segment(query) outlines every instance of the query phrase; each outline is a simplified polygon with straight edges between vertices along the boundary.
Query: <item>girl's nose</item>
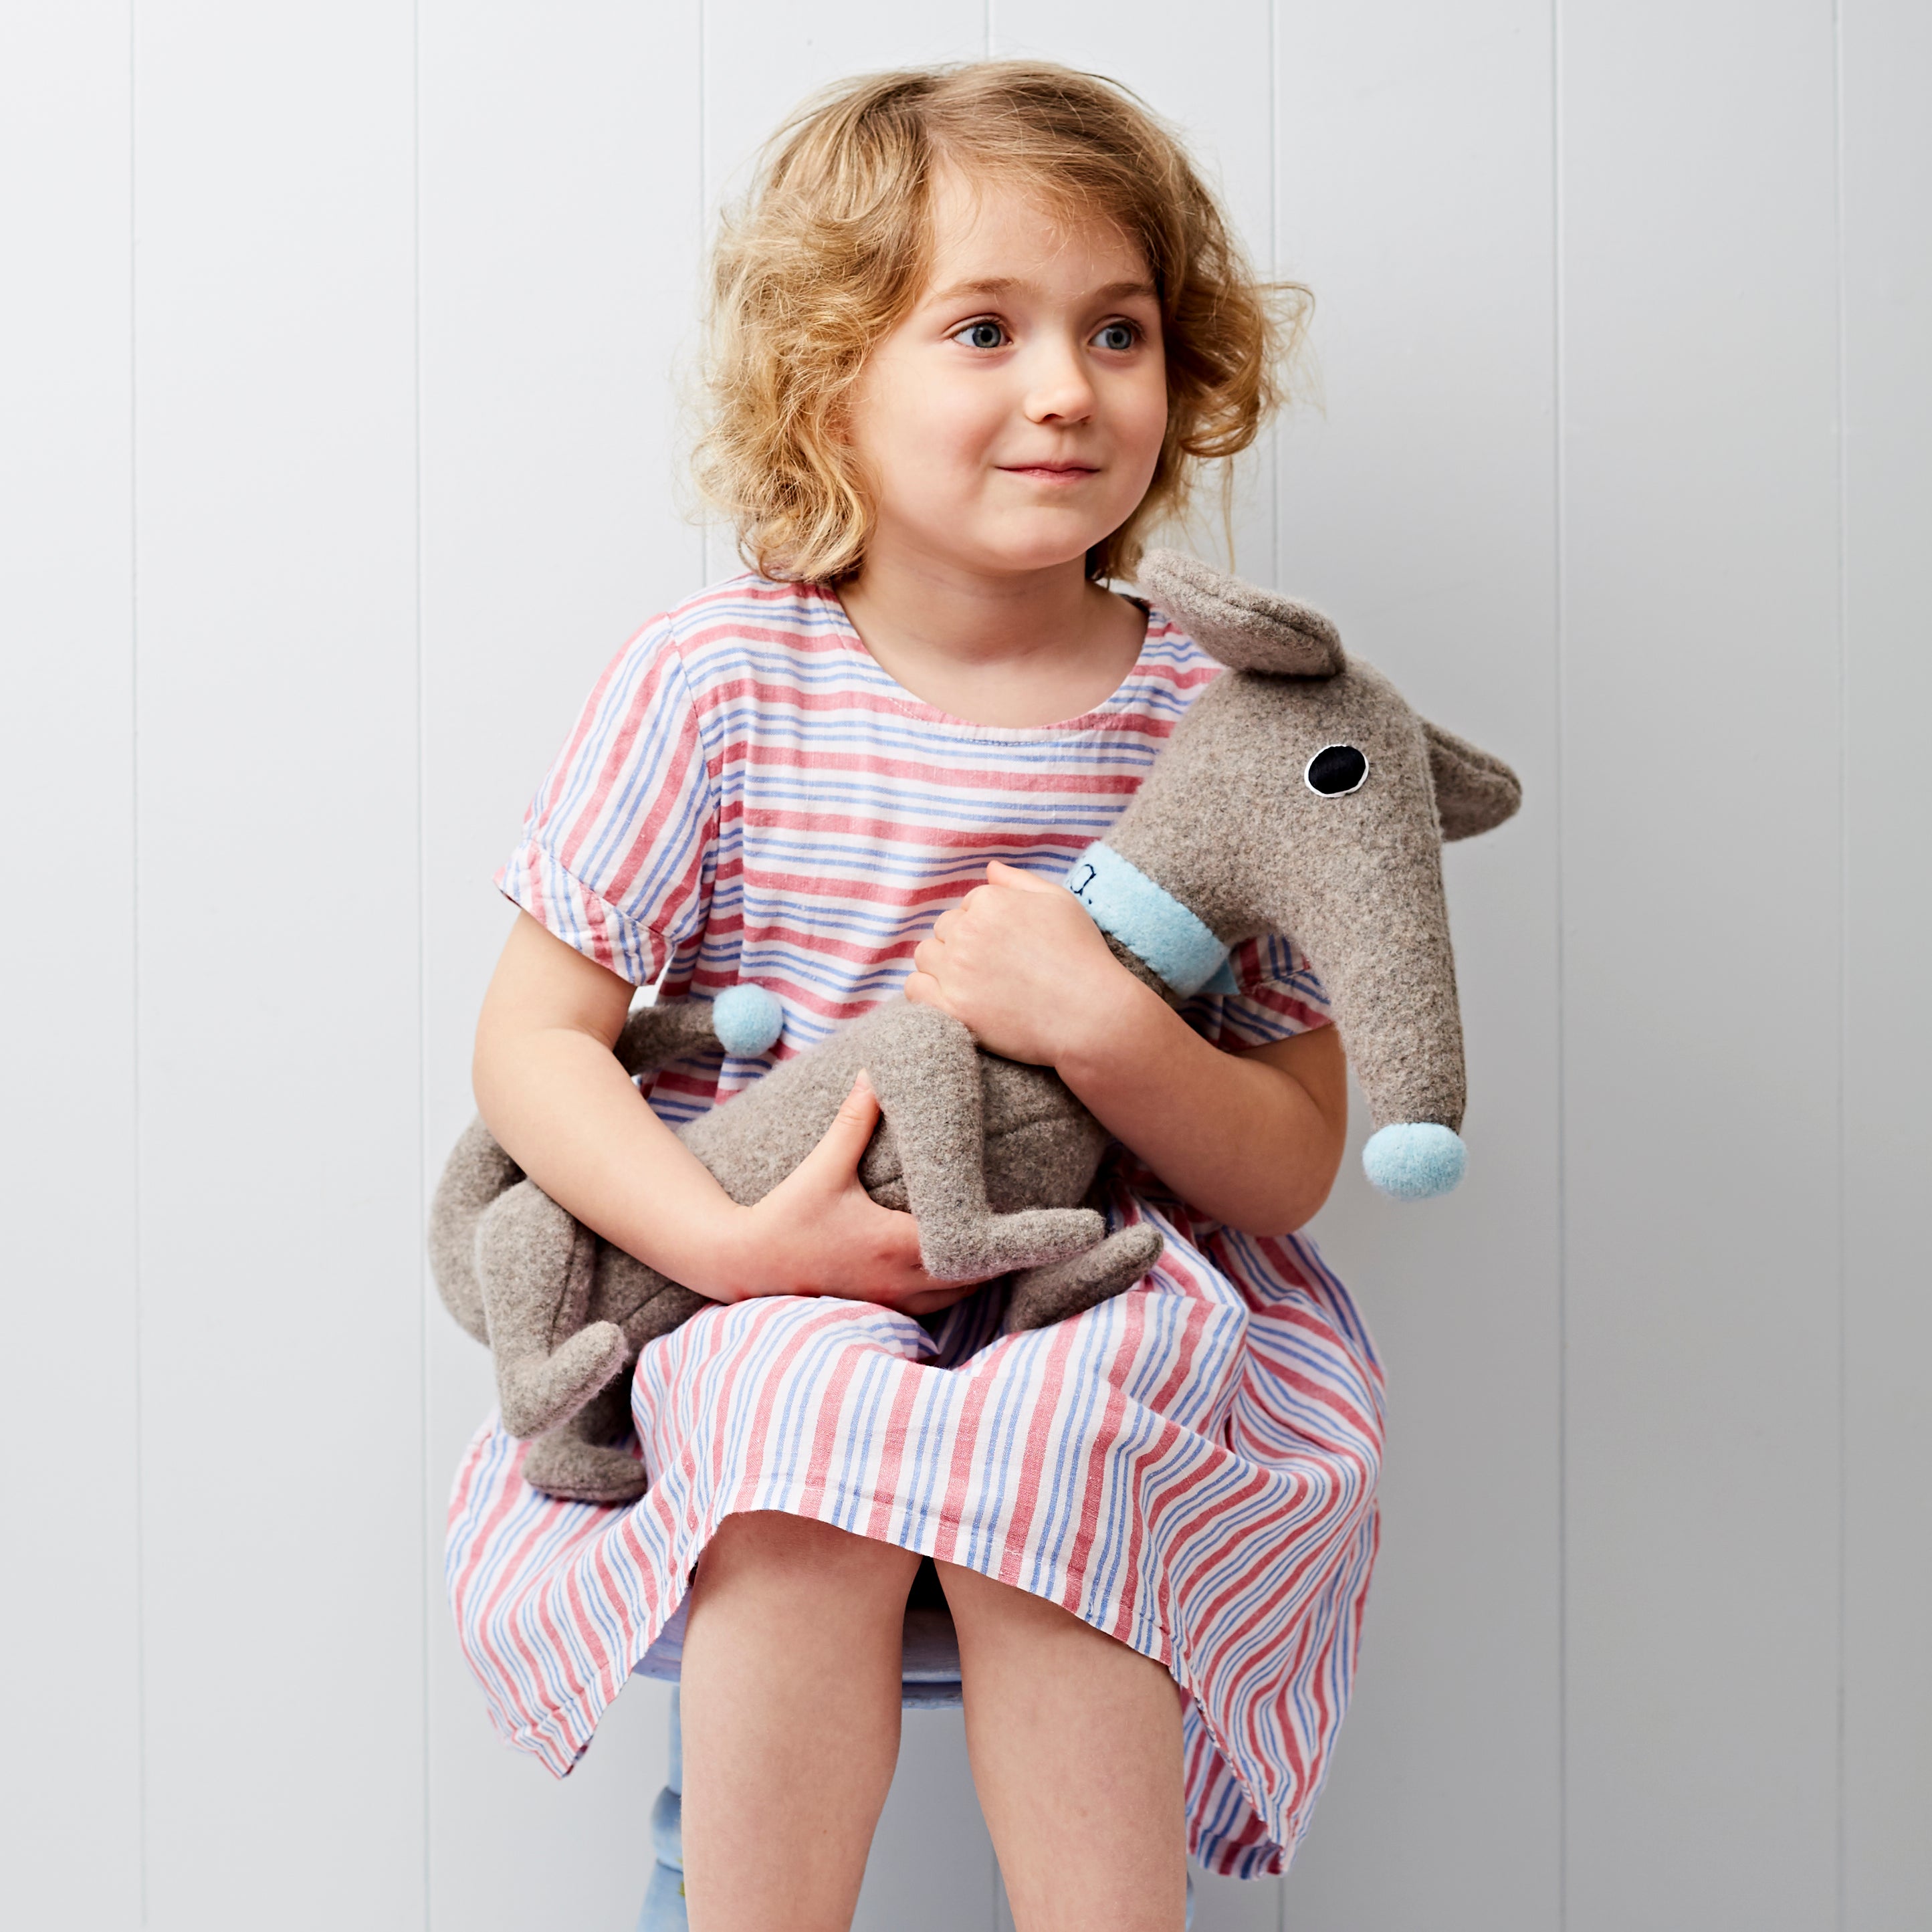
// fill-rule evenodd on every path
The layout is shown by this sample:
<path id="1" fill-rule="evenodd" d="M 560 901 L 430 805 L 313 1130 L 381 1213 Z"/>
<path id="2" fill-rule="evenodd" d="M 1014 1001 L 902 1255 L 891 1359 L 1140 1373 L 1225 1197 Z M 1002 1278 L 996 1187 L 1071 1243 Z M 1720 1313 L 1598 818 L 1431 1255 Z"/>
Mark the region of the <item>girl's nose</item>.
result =
<path id="1" fill-rule="evenodd" d="M 1058 344 L 1040 348 L 1037 366 L 1029 370 L 1030 380 L 1024 410 L 1030 420 L 1040 423 L 1082 422 L 1091 416 L 1095 400 L 1094 390 L 1082 357 L 1075 346 Z"/>

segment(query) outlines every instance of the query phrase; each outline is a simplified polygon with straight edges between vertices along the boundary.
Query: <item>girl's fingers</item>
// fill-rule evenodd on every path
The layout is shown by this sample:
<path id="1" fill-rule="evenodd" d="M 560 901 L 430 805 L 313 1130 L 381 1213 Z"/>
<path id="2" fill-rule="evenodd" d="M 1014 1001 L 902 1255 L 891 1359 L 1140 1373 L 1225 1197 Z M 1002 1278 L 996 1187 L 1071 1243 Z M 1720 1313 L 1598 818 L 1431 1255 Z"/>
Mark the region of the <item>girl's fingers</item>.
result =
<path id="1" fill-rule="evenodd" d="M 928 972 L 919 970 L 909 976 L 903 988 L 904 996 L 911 1003 L 938 1006 L 944 1006 L 939 981 Z"/>
<path id="2" fill-rule="evenodd" d="M 801 1166 L 820 1163 L 841 1177 L 854 1177 L 880 1115 L 878 1099 L 866 1072 L 862 1070 L 819 1142 Z"/>
<path id="3" fill-rule="evenodd" d="M 987 869 L 989 883 L 1011 889 L 1037 894 L 1054 894 L 1065 890 L 1060 884 L 998 860 L 990 860 Z"/>

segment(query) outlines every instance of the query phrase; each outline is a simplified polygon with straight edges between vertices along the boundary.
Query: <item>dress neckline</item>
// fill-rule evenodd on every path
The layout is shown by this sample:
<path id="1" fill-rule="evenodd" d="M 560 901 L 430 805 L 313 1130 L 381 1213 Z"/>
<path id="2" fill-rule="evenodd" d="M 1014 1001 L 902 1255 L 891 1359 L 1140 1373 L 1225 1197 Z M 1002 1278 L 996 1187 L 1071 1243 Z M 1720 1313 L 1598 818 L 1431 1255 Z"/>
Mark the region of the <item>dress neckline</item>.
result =
<path id="1" fill-rule="evenodd" d="M 800 591 L 823 604 L 830 635 L 896 708 L 904 714 L 951 733 L 968 734 L 992 740 L 1058 738 L 1112 728 L 1131 708 L 1149 672 L 1154 647 L 1172 629 L 1170 621 L 1148 601 L 1135 596 L 1126 599 L 1143 611 L 1144 629 L 1139 652 L 1119 685 L 1099 704 L 1072 716 L 1038 725 L 1010 725 L 974 720 L 944 710 L 913 693 L 886 670 L 867 647 L 836 592 L 818 584 L 800 584 Z"/>

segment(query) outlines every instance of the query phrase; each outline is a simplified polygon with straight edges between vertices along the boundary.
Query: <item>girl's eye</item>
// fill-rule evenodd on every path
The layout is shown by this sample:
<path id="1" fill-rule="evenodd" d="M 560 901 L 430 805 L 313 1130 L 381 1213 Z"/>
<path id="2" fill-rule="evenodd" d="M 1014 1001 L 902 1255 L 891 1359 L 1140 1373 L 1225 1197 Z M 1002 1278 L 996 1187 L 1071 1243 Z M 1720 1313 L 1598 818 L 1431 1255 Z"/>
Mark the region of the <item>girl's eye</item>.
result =
<path id="1" fill-rule="evenodd" d="M 1004 346 L 1006 338 L 1004 327 L 998 322 L 982 320 L 969 323 L 956 332 L 954 339 L 971 348 L 980 350 L 992 350 Z"/>
<path id="2" fill-rule="evenodd" d="M 1129 350 L 1135 346 L 1138 332 L 1132 324 L 1124 322 L 1114 322 L 1103 326 L 1095 338 L 1097 345 L 1103 349 L 1118 352 Z"/>

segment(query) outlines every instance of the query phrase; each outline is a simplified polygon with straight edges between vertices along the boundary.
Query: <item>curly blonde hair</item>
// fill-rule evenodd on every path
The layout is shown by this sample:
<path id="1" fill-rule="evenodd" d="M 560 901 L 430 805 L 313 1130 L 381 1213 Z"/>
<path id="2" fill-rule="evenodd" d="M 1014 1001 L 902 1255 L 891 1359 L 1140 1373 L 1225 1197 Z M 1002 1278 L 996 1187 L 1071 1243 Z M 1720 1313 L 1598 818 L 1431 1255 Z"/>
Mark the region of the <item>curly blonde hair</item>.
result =
<path id="1" fill-rule="evenodd" d="M 1246 448 L 1283 397 L 1280 372 L 1299 340 L 1309 297 L 1298 284 L 1264 283 L 1251 270 L 1222 210 L 1177 137 L 1124 87 L 1055 64 L 1005 61 L 886 73 L 845 81 L 806 103 L 771 139 L 748 194 L 726 216 L 712 260 L 704 422 L 694 465 L 704 495 L 735 524 L 744 560 L 769 578 L 833 584 L 858 571 L 874 524 L 867 481 L 838 429 L 845 399 L 872 349 L 919 298 L 932 252 L 930 195 L 940 167 L 1015 175 L 1069 212 L 1112 220 L 1140 247 L 1150 269 L 1162 313 L 1168 397 L 1166 434 L 1149 489 L 1132 516 L 1088 554 L 1090 577 L 1130 577 L 1151 527 L 1184 516 L 1200 470 Z"/>

